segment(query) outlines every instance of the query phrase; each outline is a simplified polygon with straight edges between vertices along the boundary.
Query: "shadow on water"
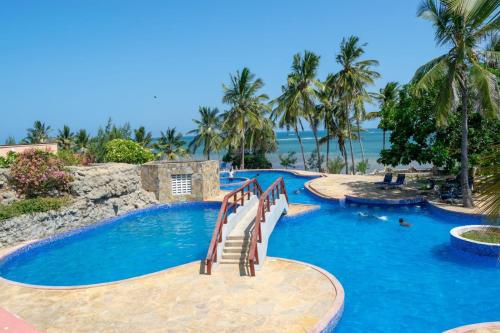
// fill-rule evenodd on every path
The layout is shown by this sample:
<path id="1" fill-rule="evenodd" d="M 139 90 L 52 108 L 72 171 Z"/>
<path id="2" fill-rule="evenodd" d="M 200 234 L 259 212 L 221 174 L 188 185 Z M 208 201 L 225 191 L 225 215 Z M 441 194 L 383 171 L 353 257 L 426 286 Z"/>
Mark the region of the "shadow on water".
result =
<path id="1" fill-rule="evenodd" d="M 448 243 L 442 243 L 432 248 L 431 252 L 434 257 L 439 260 L 455 264 L 469 268 L 483 268 L 500 267 L 500 258 L 494 257 L 490 257 L 477 255 L 457 249 L 453 247 Z"/>

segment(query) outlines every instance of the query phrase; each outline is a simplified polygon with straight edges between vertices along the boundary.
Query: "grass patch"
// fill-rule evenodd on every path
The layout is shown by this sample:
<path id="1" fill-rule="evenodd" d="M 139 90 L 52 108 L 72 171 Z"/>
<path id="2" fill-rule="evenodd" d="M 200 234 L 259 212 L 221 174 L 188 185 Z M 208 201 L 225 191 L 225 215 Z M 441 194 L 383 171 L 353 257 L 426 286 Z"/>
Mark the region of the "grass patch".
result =
<path id="1" fill-rule="evenodd" d="M 496 228 L 489 228 L 491 229 L 479 230 L 474 230 L 468 231 L 460 235 L 463 237 L 472 240 L 476 241 L 496 244 L 500 244 L 500 230 Z"/>
<path id="2" fill-rule="evenodd" d="M 25 199 L 14 202 L 8 205 L 0 205 L 0 221 L 25 214 L 40 212 L 44 212 L 52 210 L 57 210 L 64 206 L 68 205 L 72 200 L 68 197 L 57 197 L 53 198 L 45 197 L 39 197 L 41 198 Z"/>

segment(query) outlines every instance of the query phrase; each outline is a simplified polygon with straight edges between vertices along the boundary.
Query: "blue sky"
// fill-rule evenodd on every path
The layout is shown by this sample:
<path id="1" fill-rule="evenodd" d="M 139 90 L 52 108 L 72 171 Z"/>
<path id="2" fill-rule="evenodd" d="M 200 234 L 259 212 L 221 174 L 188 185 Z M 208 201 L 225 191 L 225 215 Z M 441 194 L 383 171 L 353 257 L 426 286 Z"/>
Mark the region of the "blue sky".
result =
<path id="1" fill-rule="evenodd" d="M 273 98 L 277 96 L 289 70 L 293 54 L 307 49 L 321 55 L 320 78 L 338 70 L 335 58 L 342 37 L 355 34 L 366 44 L 366 57 L 379 60 L 382 77 L 373 88 L 377 90 L 389 81 L 408 82 L 417 67 L 440 53 L 434 44 L 432 28 L 429 23 L 416 17 L 417 0 L 247 1 L 70 1 L 12 1 L 0 3 L 0 144 L 11 134 L 20 140 L 35 120 L 40 119 L 55 129 L 67 124 L 74 130 L 84 127 L 93 133 L 110 117 L 119 124 L 129 121 L 133 127 L 144 125 L 156 135 L 167 127 L 176 127 L 183 132 L 192 129 L 192 118 L 196 118 L 198 106 L 203 105 L 224 108 L 221 102 L 222 83 L 228 81 L 230 74 L 246 66 L 265 81 L 264 91 Z"/>

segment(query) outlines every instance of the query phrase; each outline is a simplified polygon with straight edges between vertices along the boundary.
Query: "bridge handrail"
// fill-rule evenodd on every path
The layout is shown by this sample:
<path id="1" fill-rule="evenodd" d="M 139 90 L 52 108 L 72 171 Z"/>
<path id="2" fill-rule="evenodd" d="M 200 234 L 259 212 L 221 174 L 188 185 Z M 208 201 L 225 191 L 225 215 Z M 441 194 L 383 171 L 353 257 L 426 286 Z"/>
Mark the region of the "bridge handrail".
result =
<path id="1" fill-rule="evenodd" d="M 255 221 L 255 225 L 252 234 L 249 253 L 249 263 L 251 276 L 255 276 L 255 265 L 259 264 L 258 248 L 257 243 L 261 243 L 262 241 L 261 223 L 265 223 L 265 214 L 271 210 L 271 206 L 275 204 L 277 199 L 279 199 L 280 194 L 284 195 L 287 203 L 289 202 L 283 177 L 279 177 L 260 197 L 259 204 Z"/>
<path id="2" fill-rule="evenodd" d="M 222 242 L 222 226 L 227 223 L 227 218 L 231 212 L 235 212 L 240 205 L 243 206 L 245 201 L 245 196 L 247 196 L 247 200 L 249 200 L 252 194 L 259 196 L 263 192 L 257 180 L 254 178 L 248 180 L 238 188 L 232 191 L 224 196 L 212 237 L 208 250 L 206 258 L 206 262 L 207 274 L 211 275 L 211 269 L 214 262 L 217 262 L 217 251 L 218 243 Z"/>

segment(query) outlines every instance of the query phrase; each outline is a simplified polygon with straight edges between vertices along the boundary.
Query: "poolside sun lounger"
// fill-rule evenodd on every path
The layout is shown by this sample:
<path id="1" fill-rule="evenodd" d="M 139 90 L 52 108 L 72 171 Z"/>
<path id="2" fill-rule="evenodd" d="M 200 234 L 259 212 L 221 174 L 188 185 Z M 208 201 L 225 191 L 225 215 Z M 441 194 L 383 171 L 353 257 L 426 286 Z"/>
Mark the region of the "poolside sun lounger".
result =
<path id="1" fill-rule="evenodd" d="M 382 182 L 376 182 L 375 184 L 379 185 L 383 185 L 390 184 L 392 181 L 392 175 L 393 177 L 392 173 L 386 173 Z"/>
<path id="2" fill-rule="evenodd" d="M 404 174 L 398 174 L 395 182 L 392 182 L 384 185 L 382 188 L 386 189 L 400 187 L 404 185 L 406 175 Z"/>

